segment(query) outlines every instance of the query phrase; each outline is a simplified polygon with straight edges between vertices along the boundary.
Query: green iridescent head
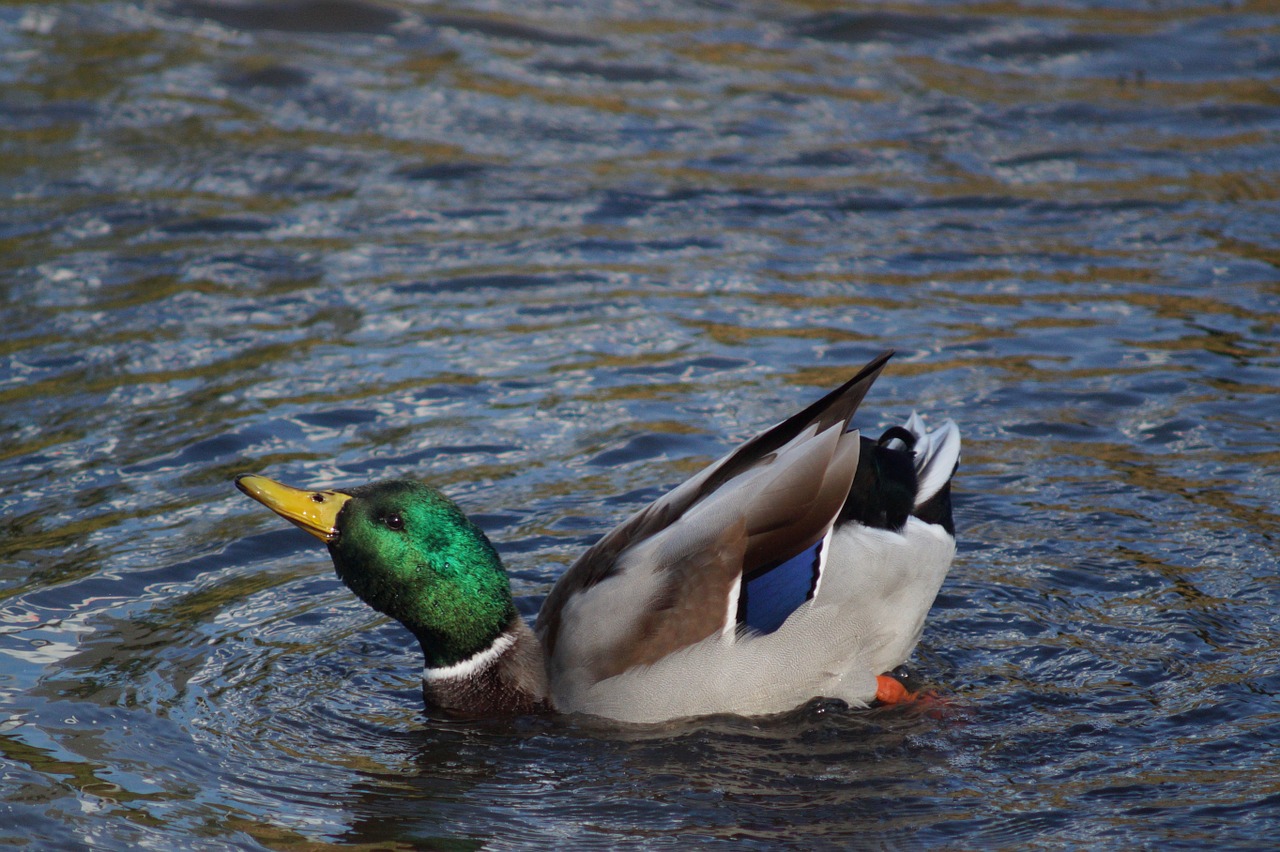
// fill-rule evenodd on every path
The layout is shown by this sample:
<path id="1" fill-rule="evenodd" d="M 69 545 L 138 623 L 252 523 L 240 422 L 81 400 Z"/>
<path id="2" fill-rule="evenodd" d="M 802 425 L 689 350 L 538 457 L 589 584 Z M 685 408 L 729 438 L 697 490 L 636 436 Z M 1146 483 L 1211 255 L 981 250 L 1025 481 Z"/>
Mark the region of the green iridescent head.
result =
<path id="1" fill-rule="evenodd" d="M 517 617 L 507 576 L 490 541 L 453 502 L 435 489 L 414 481 L 391 480 L 342 491 L 309 492 L 291 488 L 256 475 L 237 479 L 240 489 L 326 542 L 339 578 L 368 605 L 398 620 L 419 638 L 429 667 L 440 667 L 459 662 L 486 648 Z"/>

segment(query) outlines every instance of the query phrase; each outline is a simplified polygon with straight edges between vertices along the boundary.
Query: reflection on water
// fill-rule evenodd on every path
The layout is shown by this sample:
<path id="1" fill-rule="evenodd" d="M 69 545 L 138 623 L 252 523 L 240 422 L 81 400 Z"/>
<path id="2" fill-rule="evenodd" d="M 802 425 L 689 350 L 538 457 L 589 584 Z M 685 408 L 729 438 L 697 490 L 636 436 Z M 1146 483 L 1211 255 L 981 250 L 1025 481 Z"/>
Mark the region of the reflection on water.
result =
<path id="1" fill-rule="evenodd" d="M 0 838 L 46 846 L 404 844 L 461 846 L 728 844 L 973 846 L 1251 844 L 1276 830 L 1277 612 L 1278 155 L 1277 14 L 1265 4 L 867 6 L 619 4 L 592 11 L 358 0 L 9 5 L 0 11 L 0 181 L 10 202 L 0 213 L 0 799 Z M 422 716 L 412 642 L 350 597 L 307 538 L 246 505 L 229 481 L 252 469 L 316 487 L 403 474 L 431 479 L 462 501 L 503 549 L 523 611 L 532 617 L 554 578 L 601 530 L 889 345 L 900 352 L 866 404 L 862 422 L 873 430 L 914 410 L 957 418 L 967 439 L 956 501 L 962 552 L 933 612 L 915 663 L 940 694 L 929 707 L 857 713 L 821 701 L 774 720 L 718 719 L 636 731 L 565 718 L 459 725 Z"/>

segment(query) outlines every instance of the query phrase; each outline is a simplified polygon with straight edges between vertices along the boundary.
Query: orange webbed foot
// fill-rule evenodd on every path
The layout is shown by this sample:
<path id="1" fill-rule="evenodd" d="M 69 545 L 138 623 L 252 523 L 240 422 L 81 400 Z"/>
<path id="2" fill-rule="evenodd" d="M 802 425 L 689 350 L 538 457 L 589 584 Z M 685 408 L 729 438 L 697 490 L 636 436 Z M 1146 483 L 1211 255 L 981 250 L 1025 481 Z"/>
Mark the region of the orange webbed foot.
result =
<path id="1" fill-rule="evenodd" d="M 897 704 L 906 703 L 914 700 L 916 695 L 908 690 L 902 682 L 890 674 L 877 675 L 877 685 L 876 700 L 882 704 Z"/>

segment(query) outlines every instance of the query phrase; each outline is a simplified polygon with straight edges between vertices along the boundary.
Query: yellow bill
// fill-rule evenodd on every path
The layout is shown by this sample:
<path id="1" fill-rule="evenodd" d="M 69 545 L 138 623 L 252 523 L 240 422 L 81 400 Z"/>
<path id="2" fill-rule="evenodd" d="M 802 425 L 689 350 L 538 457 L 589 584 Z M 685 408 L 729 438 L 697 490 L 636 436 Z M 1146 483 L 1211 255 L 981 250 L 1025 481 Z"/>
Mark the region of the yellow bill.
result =
<path id="1" fill-rule="evenodd" d="M 245 474 L 236 478 L 235 484 L 241 491 L 301 528 L 327 543 L 337 537 L 336 521 L 338 514 L 351 496 L 333 490 L 321 491 L 310 491 L 289 486 L 259 475 Z"/>

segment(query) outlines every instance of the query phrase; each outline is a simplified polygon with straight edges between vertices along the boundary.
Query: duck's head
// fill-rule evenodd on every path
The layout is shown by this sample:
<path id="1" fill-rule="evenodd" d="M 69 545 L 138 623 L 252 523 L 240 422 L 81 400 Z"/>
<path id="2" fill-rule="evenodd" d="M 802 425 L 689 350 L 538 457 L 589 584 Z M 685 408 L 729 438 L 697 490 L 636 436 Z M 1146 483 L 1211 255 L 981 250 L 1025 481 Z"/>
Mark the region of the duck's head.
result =
<path id="1" fill-rule="evenodd" d="M 326 543 L 340 579 L 358 596 L 375 609 L 400 621 L 419 638 L 429 667 L 452 665 L 487 647 L 516 617 L 509 581 L 497 553 L 483 532 L 462 513 L 458 506 L 434 488 L 409 480 L 390 480 L 345 490 L 309 491 L 288 486 L 258 475 L 242 475 L 235 480 L 240 490 Z"/>

